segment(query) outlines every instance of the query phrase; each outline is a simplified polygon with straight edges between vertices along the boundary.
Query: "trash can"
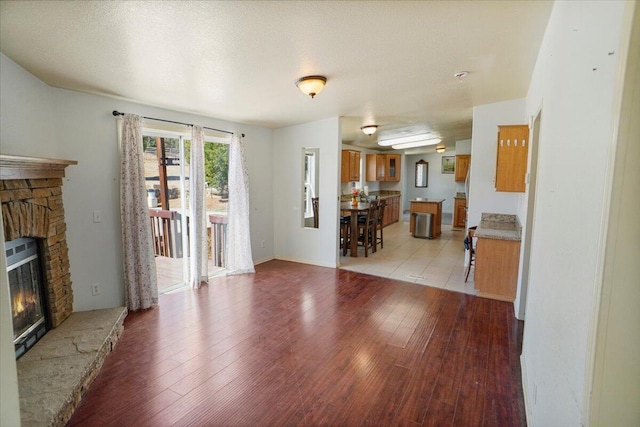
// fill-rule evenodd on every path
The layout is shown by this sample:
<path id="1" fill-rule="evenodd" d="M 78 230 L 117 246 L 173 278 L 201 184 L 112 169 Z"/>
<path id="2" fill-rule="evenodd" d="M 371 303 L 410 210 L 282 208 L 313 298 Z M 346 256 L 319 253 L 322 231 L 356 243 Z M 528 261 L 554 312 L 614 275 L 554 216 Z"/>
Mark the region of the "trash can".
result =
<path id="1" fill-rule="evenodd" d="M 433 239 L 432 226 L 432 220 L 433 214 L 429 213 L 414 213 L 414 228 L 413 237 L 422 238 Z"/>

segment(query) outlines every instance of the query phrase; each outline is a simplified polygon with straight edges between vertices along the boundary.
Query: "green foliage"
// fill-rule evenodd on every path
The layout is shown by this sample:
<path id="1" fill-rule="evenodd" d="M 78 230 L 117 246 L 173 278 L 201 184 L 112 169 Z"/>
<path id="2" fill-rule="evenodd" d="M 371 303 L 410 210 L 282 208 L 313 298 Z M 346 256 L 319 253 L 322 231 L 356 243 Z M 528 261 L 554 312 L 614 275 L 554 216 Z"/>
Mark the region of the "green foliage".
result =
<path id="1" fill-rule="evenodd" d="M 226 193 L 228 190 L 228 172 L 229 168 L 228 164 L 229 158 L 228 150 L 229 146 L 225 144 L 215 143 L 205 143 L 204 150 L 205 176 L 205 180 L 208 184 L 210 188 L 212 187 L 216 189 L 221 193 Z M 187 163 L 190 164 L 190 141 L 185 141 L 185 155 Z"/>
<path id="2" fill-rule="evenodd" d="M 150 147 L 156 147 L 156 141 L 155 137 L 147 136 L 143 136 L 143 151 L 145 151 Z"/>

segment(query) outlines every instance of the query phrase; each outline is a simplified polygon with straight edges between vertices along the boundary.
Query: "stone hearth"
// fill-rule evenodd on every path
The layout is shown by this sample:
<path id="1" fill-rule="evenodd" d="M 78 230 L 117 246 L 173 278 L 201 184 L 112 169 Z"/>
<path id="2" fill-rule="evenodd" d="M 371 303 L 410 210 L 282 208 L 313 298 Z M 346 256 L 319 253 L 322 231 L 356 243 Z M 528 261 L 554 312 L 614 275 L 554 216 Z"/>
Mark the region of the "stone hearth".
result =
<path id="1" fill-rule="evenodd" d="M 80 401 L 82 396 L 98 373 L 107 355 L 112 349 L 122 332 L 127 311 L 124 307 L 73 313 L 73 298 L 62 196 L 62 184 L 66 166 L 78 163 L 74 161 L 25 157 L 0 154 L 0 198 L 5 240 L 10 241 L 20 237 L 38 238 L 43 264 L 47 312 L 51 330 L 16 362 L 20 403 L 20 414 L 22 426 L 64 426 L 70 418 Z"/>

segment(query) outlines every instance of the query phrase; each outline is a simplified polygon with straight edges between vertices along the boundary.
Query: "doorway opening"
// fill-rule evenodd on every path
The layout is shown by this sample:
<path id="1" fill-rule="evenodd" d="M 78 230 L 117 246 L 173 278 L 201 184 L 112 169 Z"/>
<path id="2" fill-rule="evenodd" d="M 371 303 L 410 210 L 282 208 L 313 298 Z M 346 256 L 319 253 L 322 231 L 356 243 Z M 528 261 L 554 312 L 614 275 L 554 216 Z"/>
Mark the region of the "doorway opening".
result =
<path id="1" fill-rule="evenodd" d="M 538 154 L 542 111 L 540 109 L 533 122 L 531 142 L 531 160 L 527 201 L 527 211 L 525 232 L 523 238 L 523 254 L 521 260 L 522 264 L 522 268 L 520 280 L 520 289 L 519 298 L 516 316 L 519 319 L 524 319 L 526 311 L 526 303 L 530 271 L 530 262 L 533 231 L 535 225 L 534 220 L 536 191 Z"/>

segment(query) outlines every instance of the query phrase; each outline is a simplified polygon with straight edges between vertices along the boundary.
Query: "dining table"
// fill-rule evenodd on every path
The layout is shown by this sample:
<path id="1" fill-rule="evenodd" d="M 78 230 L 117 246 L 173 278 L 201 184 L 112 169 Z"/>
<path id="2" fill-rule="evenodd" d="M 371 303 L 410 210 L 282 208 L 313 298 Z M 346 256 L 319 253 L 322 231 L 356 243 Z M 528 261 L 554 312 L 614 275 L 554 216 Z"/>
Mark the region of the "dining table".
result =
<path id="1" fill-rule="evenodd" d="M 355 205 L 350 201 L 346 202 L 340 202 L 340 212 L 348 212 L 351 217 L 350 222 L 350 255 L 357 258 L 358 220 L 358 215 L 365 214 L 367 213 L 370 207 L 370 202 L 359 202 Z"/>

